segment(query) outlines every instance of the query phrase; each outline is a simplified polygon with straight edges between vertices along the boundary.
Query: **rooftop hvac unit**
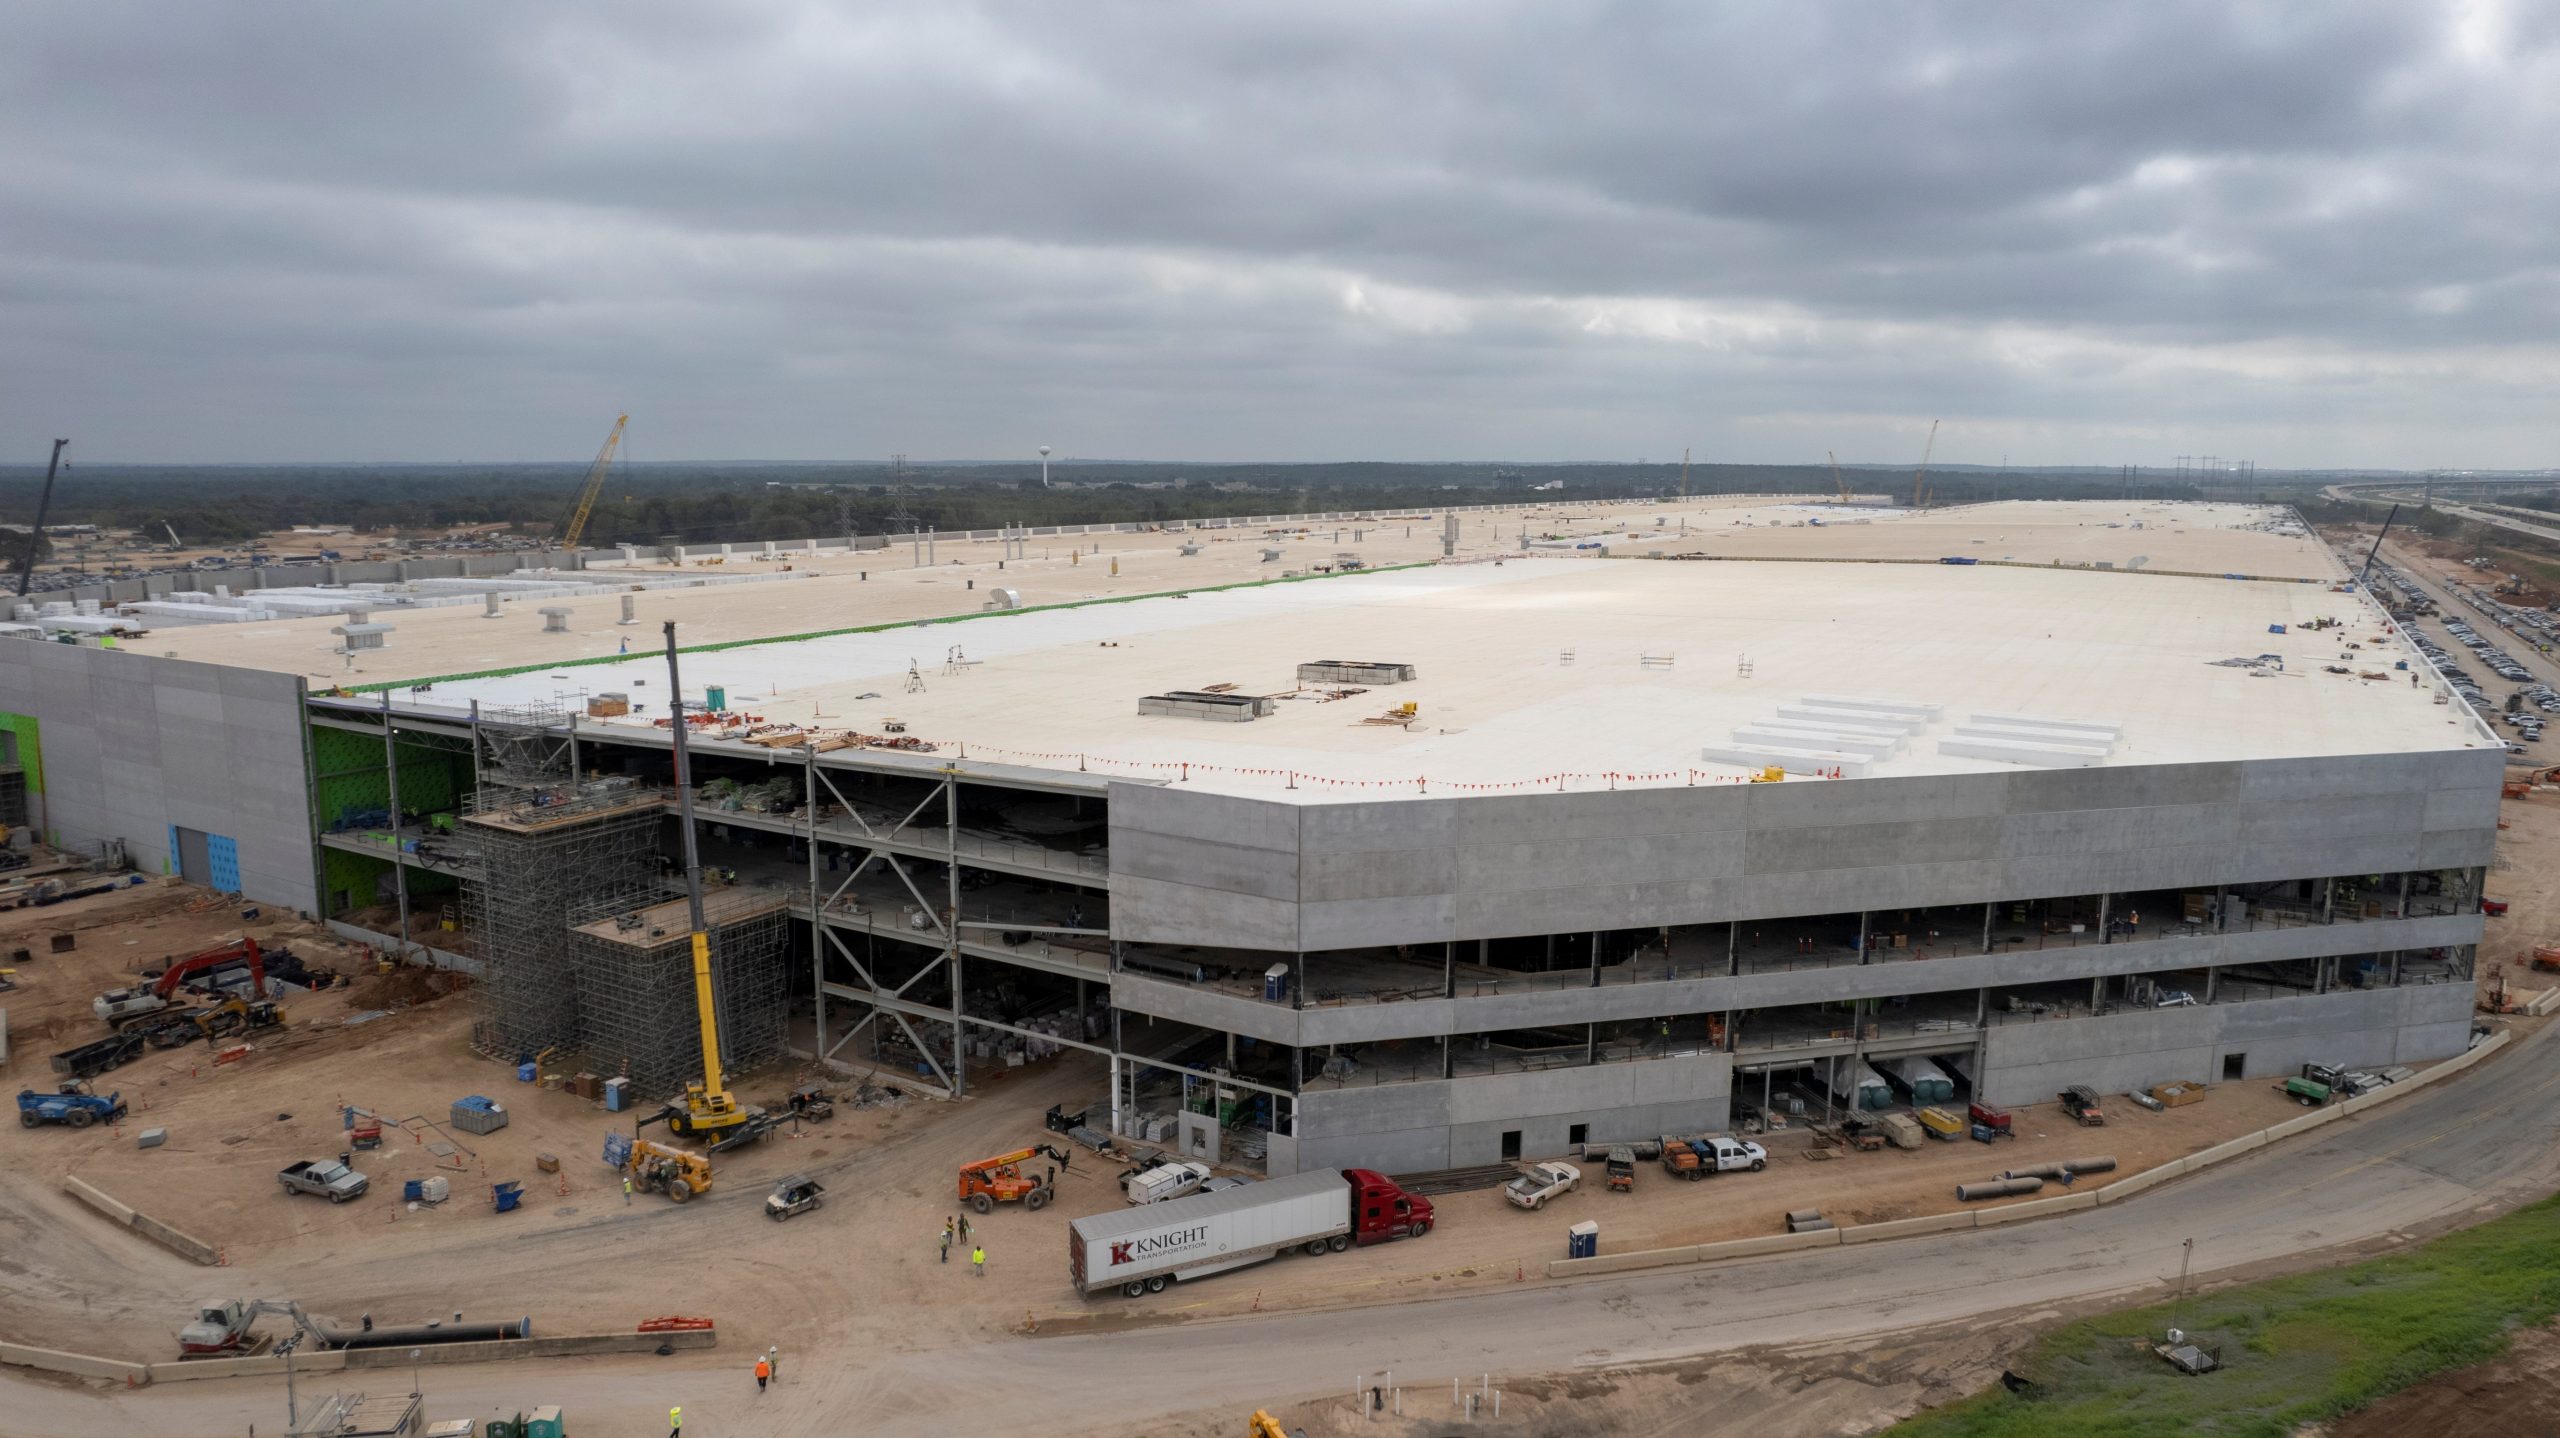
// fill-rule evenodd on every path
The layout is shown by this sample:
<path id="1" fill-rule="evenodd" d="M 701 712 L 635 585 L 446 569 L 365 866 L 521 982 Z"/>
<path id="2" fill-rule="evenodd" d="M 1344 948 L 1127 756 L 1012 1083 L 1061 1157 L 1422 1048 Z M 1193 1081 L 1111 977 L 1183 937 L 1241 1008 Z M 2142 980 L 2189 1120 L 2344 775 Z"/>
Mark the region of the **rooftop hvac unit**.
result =
<path id="1" fill-rule="evenodd" d="M 1142 715 L 1184 717 L 1222 722 L 1246 722 L 1276 712 L 1277 701 L 1262 696 L 1191 691 L 1171 691 L 1166 693 L 1141 697 L 1137 711 Z"/>
<path id="2" fill-rule="evenodd" d="M 1371 686 L 1411 682 L 1418 678 L 1416 667 L 1410 664 L 1381 661 L 1353 661 L 1328 660 L 1303 663 L 1298 666 L 1297 677 L 1300 684 L 1331 683 Z"/>
<path id="3" fill-rule="evenodd" d="M 388 636 L 394 626 L 377 623 L 356 623 L 332 627 L 331 632 L 341 636 L 345 651 L 377 650 L 386 646 Z"/>
<path id="4" fill-rule="evenodd" d="M 982 609 L 986 611 L 1006 611 L 1022 609 L 1022 600 L 1018 589 L 1008 588 L 997 588 L 991 591 L 991 597 L 983 603 Z"/>

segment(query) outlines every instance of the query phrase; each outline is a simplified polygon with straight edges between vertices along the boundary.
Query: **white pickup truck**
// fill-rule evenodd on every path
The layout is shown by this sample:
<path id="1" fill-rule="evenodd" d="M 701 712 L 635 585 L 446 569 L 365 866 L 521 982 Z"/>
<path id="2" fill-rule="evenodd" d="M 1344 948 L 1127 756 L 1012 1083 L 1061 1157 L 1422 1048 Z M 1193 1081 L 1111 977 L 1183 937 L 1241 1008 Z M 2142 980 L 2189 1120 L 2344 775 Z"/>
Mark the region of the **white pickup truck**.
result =
<path id="1" fill-rule="evenodd" d="M 1504 1187 L 1505 1198 L 1515 1207 L 1535 1211 L 1550 1199 L 1577 1188 L 1581 1174 L 1575 1166 L 1561 1162 L 1550 1161 L 1539 1163 Z"/>
<path id="2" fill-rule="evenodd" d="M 1131 1205 L 1144 1205 L 1186 1196 L 1199 1191 L 1212 1173 L 1206 1165 L 1195 1162 L 1179 1161 L 1159 1165 L 1124 1177 L 1124 1194 Z"/>

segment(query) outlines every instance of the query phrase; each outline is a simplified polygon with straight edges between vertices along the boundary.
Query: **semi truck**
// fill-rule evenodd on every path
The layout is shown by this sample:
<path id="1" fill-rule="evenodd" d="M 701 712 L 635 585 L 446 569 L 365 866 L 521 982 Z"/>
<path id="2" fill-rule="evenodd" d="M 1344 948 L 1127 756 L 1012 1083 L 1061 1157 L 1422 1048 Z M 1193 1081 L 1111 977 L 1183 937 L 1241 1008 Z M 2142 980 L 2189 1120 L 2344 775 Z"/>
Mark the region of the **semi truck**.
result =
<path id="1" fill-rule="evenodd" d="M 1435 1217 L 1430 1199 L 1407 1192 L 1381 1173 L 1363 1169 L 1321 1169 L 1231 1189 L 1075 1219 L 1069 1229 L 1070 1277 L 1078 1293 L 1087 1296 L 1114 1289 L 1129 1297 L 1162 1292 L 1167 1285 L 1254 1264 L 1296 1249 L 1313 1256 L 1428 1233 Z"/>

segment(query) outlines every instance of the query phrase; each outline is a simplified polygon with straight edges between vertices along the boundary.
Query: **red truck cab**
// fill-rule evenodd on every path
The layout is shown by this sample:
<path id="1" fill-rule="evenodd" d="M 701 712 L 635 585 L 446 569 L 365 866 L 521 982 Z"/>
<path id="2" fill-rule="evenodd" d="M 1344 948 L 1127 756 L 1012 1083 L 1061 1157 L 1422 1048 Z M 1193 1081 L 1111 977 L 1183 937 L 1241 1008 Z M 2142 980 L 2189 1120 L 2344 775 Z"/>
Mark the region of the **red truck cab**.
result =
<path id="1" fill-rule="evenodd" d="M 1434 1208 L 1427 1197 L 1408 1193 L 1383 1174 L 1367 1169 L 1345 1169 L 1344 1177 L 1352 1191 L 1352 1225 L 1354 1242 L 1362 1246 L 1409 1237 L 1418 1237 L 1428 1232 L 1434 1221 Z"/>

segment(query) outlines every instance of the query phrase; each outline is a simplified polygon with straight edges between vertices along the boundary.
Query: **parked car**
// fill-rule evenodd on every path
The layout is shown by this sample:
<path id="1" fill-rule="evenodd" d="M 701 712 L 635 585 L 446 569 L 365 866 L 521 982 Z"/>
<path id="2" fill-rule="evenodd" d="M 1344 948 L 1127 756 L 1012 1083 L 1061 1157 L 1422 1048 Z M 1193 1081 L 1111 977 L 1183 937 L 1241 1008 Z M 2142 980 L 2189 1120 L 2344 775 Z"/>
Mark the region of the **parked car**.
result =
<path id="1" fill-rule="evenodd" d="M 1577 1167 L 1563 1162 L 1540 1162 L 1505 1187 L 1504 1193 L 1508 1202 L 1521 1209 L 1535 1211 L 1551 1199 L 1577 1188 L 1581 1174 Z"/>
<path id="2" fill-rule="evenodd" d="M 286 1194 L 305 1193 L 326 1197 L 333 1203 L 341 1203 L 360 1196 L 370 1187 L 368 1178 L 338 1159 L 300 1161 L 282 1170 L 279 1175 L 281 1185 Z"/>

